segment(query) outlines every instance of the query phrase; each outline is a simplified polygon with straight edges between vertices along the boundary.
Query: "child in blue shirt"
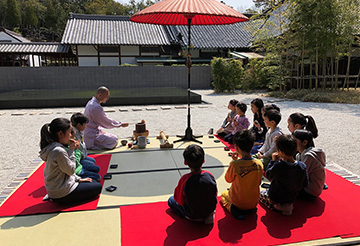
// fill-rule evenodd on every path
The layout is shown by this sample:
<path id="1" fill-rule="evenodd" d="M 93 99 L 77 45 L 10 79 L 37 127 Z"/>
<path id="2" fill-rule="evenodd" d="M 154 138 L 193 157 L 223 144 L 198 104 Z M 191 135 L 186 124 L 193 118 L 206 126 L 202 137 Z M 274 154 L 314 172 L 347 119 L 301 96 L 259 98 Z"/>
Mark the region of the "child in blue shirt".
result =
<path id="1" fill-rule="evenodd" d="M 276 140 L 277 152 L 273 153 L 272 160 L 269 164 L 265 174 L 265 177 L 271 181 L 269 189 L 261 191 L 259 201 L 267 206 L 271 209 L 281 211 L 283 215 L 291 215 L 293 210 L 293 203 L 296 199 L 300 190 L 307 186 L 308 182 L 308 178 L 306 170 L 306 165 L 300 161 L 295 161 L 293 157 L 297 151 L 297 141 L 293 135 L 281 135 Z"/>

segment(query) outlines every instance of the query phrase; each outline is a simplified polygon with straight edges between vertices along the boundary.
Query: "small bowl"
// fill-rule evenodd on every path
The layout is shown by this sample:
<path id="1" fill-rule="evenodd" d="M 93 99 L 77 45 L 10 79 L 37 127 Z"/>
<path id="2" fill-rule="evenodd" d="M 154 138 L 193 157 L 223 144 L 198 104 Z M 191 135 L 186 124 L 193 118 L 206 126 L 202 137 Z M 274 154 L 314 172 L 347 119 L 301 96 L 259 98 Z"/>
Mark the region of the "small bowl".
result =
<path id="1" fill-rule="evenodd" d="M 121 140 L 121 142 L 122 146 L 126 146 L 126 145 L 128 141 L 126 140 Z"/>

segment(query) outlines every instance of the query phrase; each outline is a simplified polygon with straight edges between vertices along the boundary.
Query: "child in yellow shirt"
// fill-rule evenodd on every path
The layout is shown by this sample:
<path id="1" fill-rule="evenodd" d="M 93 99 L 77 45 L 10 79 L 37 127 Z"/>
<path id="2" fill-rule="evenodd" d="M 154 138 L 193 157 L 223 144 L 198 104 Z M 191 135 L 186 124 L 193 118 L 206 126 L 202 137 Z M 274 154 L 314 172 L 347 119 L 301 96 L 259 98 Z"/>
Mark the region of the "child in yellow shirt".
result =
<path id="1" fill-rule="evenodd" d="M 244 214 L 254 210 L 256 208 L 260 194 L 260 187 L 263 171 L 263 165 L 260 160 L 252 158 L 250 153 L 255 141 L 255 135 L 249 130 L 244 129 L 236 133 L 234 137 L 234 144 L 236 152 L 232 154 L 232 159 L 225 175 L 225 179 L 228 183 L 232 183 L 230 189 L 225 191 L 221 195 L 221 201 L 223 206 L 237 219 L 244 219 Z"/>

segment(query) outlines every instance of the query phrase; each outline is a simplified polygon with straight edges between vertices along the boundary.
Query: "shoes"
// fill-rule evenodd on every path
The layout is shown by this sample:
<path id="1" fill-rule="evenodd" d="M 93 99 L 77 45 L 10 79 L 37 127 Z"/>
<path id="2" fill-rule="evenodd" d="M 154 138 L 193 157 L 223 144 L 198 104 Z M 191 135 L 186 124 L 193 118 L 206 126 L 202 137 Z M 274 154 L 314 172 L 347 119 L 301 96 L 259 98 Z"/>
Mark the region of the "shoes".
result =
<path id="1" fill-rule="evenodd" d="M 207 225 L 213 224 L 214 222 L 214 220 L 215 212 L 211 213 L 206 219 L 205 217 L 204 223 Z"/>
<path id="2" fill-rule="evenodd" d="M 290 204 L 274 204 L 274 208 L 279 211 L 281 211 L 283 215 L 289 216 L 292 215 L 293 207 L 293 203 L 288 203 Z"/>
<path id="3" fill-rule="evenodd" d="M 48 195 L 47 193 L 43 198 L 42 200 L 45 201 L 53 201 Z"/>
<path id="4" fill-rule="evenodd" d="M 235 205 L 231 204 L 230 211 L 231 209 L 231 214 L 236 218 L 234 219 L 240 220 L 244 220 L 245 216 L 244 215 L 244 211 L 241 210 L 236 207 Z"/>

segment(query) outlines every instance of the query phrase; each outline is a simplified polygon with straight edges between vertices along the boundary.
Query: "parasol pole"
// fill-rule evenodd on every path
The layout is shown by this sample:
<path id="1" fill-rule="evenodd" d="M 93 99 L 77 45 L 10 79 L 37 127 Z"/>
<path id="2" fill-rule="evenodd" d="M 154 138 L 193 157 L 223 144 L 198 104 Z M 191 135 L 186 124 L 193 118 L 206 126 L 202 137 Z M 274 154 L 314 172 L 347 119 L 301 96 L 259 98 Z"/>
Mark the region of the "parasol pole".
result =
<path id="1" fill-rule="evenodd" d="M 187 141 L 192 141 L 197 142 L 201 144 L 202 142 L 198 140 L 194 139 L 196 138 L 203 137 L 201 136 L 194 136 L 192 131 L 191 124 L 190 102 L 191 81 L 191 66 L 192 66 L 190 49 L 191 47 L 191 22 L 194 15 L 183 15 L 187 18 L 188 26 L 188 42 L 187 53 L 187 57 L 188 77 L 188 85 L 187 98 L 187 102 L 188 106 L 187 107 L 188 111 L 187 120 L 187 128 L 185 131 L 185 136 L 179 135 L 176 136 L 182 138 L 173 142 L 176 143 L 174 142 Z"/>

